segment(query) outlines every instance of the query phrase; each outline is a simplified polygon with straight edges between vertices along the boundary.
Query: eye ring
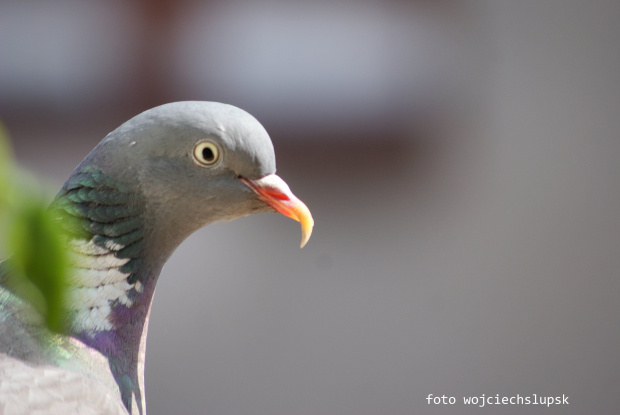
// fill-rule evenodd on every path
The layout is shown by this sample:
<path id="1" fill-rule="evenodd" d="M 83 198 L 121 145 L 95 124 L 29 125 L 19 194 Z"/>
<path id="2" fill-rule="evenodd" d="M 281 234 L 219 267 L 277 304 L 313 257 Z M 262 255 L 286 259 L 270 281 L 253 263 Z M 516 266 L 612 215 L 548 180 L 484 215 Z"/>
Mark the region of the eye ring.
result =
<path id="1" fill-rule="evenodd" d="M 201 141 L 194 146 L 193 157 L 197 164 L 208 167 L 215 165 L 219 161 L 221 153 L 218 146 L 212 142 L 208 141 Z"/>

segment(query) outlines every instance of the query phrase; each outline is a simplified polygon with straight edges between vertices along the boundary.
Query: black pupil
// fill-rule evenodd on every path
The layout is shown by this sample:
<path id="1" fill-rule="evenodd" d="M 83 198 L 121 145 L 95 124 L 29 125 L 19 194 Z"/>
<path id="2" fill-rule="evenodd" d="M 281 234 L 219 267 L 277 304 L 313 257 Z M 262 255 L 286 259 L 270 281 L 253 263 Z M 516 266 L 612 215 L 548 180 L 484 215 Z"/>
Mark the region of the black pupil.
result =
<path id="1" fill-rule="evenodd" d="M 202 151 L 202 156 L 205 161 L 209 162 L 213 161 L 214 157 L 214 155 L 213 150 L 209 147 L 204 147 Z"/>

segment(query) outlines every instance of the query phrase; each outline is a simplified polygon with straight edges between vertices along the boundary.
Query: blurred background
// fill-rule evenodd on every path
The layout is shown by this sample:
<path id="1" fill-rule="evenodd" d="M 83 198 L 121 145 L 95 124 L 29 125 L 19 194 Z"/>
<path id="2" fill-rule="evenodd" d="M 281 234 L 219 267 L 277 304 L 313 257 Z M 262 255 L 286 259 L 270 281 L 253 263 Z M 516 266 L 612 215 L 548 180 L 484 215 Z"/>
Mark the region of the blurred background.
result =
<path id="1" fill-rule="evenodd" d="M 0 4 L 0 115 L 10 132 L 18 160 L 55 190 L 104 135 L 143 110 L 173 100 L 220 100 L 243 108 L 261 120 L 275 143 L 279 173 L 314 213 L 316 231 L 306 248 L 298 250 L 299 224 L 272 213 L 203 228 L 184 243 L 165 267 L 152 310 L 146 368 L 148 414 L 359 415 L 514 413 L 551 414 L 616 413 L 620 408 L 620 162 L 620 24 L 620 3 L 614 0 L 498 0 L 227 1 L 3 0 Z M 466 407 L 463 395 L 533 395 L 569 396 L 569 406 Z M 456 397 L 456 405 L 428 405 L 427 395 Z"/>

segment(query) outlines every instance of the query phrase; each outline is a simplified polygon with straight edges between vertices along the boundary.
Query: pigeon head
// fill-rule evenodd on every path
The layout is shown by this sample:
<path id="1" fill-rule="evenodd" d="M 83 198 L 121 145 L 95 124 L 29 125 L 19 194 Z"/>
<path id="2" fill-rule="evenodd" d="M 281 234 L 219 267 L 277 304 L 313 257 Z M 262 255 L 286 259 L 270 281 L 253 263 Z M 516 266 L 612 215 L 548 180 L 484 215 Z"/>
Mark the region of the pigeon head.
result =
<path id="1" fill-rule="evenodd" d="M 180 242 L 196 230 L 212 222 L 230 220 L 258 212 L 275 210 L 300 222 L 302 226 L 302 247 L 309 239 L 313 223 L 309 210 L 290 190 L 284 181 L 275 175 L 275 156 L 272 143 L 265 129 L 253 116 L 234 106 L 211 102 L 178 102 L 160 106 L 144 112 L 125 123 L 111 133 L 93 150 L 76 171 L 96 168 L 119 187 L 138 189 L 144 201 L 148 239 L 155 242 L 154 253 L 167 257 Z"/>
<path id="2" fill-rule="evenodd" d="M 176 247 L 194 231 L 213 222 L 232 219 L 258 212 L 274 210 L 301 222 L 303 247 L 312 232 L 313 221 L 308 209 L 276 174 L 274 150 L 267 132 L 251 115 L 233 106 L 206 102 L 180 102 L 165 105 L 146 111 L 123 124 L 107 136 L 80 164 L 65 183 L 50 208 L 65 233 L 71 268 L 63 304 L 67 312 L 67 332 L 60 335 L 49 333 L 43 328 L 35 332 L 29 322 L 29 309 L 0 286 L 0 310 L 9 310 L 13 325 L 7 332 L 14 341 L 0 343 L 0 352 L 7 350 L 22 359 L 48 362 L 43 376 L 48 380 L 49 367 L 60 370 L 57 385 L 68 379 L 64 371 L 83 374 L 85 383 L 91 380 L 104 390 L 100 396 L 132 414 L 144 414 L 144 370 L 146 335 L 152 298 L 161 269 Z M 69 402 L 79 396 L 80 403 L 102 412 L 95 395 L 77 393 L 69 386 L 44 395 L 58 397 L 58 401 Z M 40 355 L 20 350 L 27 340 Z M 0 280 L 7 272 L 2 262 L 0 266 Z M 3 316 L 0 327 L 10 327 Z M 31 390 L 41 390 L 33 381 Z M 24 408 L 29 407 L 32 402 L 24 401 Z"/>

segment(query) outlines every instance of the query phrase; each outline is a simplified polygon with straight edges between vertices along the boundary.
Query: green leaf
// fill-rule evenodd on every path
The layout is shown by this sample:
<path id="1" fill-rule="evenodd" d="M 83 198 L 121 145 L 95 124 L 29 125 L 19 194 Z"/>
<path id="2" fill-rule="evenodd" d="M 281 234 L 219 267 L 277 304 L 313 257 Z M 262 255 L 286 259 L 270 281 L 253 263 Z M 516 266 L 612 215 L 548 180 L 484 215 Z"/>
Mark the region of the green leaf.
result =
<path id="1" fill-rule="evenodd" d="M 3 124 L 0 121 L 0 212 L 6 208 L 7 199 L 9 188 L 9 173 L 13 166 L 10 147 L 8 143 L 8 136 Z"/>
<path id="2" fill-rule="evenodd" d="M 43 317 L 49 329 L 63 333 L 67 319 L 65 307 L 65 297 L 68 291 L 69 265 L 68 252 L 59 223 L 55 221 L 47 208 L 47 204 L 40 195 L 40 190 L 20 172 L 14 163 L 8 143 L 6 131 L 0 122 L 0 240 L 0 246 L 5 246 L 11 256 L 6 265 L 10 268 L 10 272 L 3 283 L 15 294 L 31 304 Z"/>
<path id="3" fill-rule="evenodd" d="M 12 222 L 9 226 L 9 233 L 8 248 L 12 255 L 10 263 L 16 275 L 11 280 L 14 290 L 19 296 L 28 301 L 44 315 L 46 323 L 51 330 L 59 332 L 64 331 L 65 317 L 64 305 L 67 286 L 69 268 L 68 253 L 62 238 L 60 229 L 47 210 L 45 205 L 37 201 L 22 201 L 20 211 L 12 218 Z"/>

